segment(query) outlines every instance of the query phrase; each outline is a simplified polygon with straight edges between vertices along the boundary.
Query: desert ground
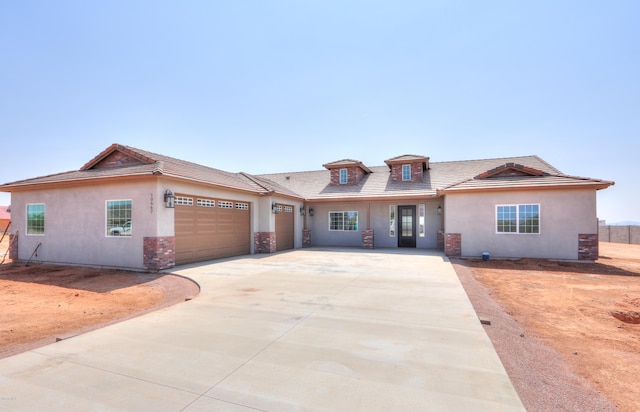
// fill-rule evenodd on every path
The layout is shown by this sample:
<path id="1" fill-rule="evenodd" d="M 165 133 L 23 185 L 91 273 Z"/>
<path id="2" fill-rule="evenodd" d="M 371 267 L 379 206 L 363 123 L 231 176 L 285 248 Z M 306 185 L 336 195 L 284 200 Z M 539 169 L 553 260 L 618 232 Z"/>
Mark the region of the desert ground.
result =
<path id="1" fill-rule="evenodd" d="M 525 259 L 513 261 L 454 259 L 454 267 L 473 304 L 480 319 L 490 322 L 485 328 L 528 410 L 609 410 L 640 411 L 640 387 L 637 383 L 640 372 L 640 245 L 631 245 L 600 242 L 600 259 L 595 263 L 575 263 Z"/>
<path id="2" fill-rule="evenodd" d="M 453 259 L 452 263 L 477 313 L 528 411 L 559 410 L 609 410 L 640 411 L 640 385 L 636 384 L 640 371 L 640 245 L 600 243 L 600 260 L 595 263 L 576 263 L 529 259 L 515 260 L 488 260 Z M 8 356 L 189 299 L 197 295 L 198 287 L 192 282 L 179 276 L 63 266 L 15 263 L 8 261 L 0 267 L 0 358 Z M 6 239 L 0 246 L 0 260 L 8 244 Z"/>
<path id="3" fill-rule="evenodd" d="M 0 358 L 6 357 L 101 327 L 190 299 L 200 293 L 197 284 L 180 276 L 158 273 L 142 273 L 103 269 L 67 266 L 13 263 L 7 259 L 0 267 L 0 346 Z M 0 246 L 0 261 L 9 243 L 5 239 Z"/>

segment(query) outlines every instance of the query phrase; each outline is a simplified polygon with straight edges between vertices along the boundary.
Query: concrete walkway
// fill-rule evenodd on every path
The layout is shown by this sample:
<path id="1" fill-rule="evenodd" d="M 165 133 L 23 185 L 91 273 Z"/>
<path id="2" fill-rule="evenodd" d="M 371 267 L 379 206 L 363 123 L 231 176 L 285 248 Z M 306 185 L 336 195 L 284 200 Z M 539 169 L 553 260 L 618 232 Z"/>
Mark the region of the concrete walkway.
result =
<path id="1" fill-rule="evenodd" d="M 195 279 L 203 289 L 194 300 L 9 358 L 0 360 L 0 410 L 92 411 L 399 411 L 524 410 L 522 405 L 449 262 L 438 252 L 419 250 L 375 250 L 311 248 L 272 255 L 258 255 L 178 268 L 174 272 Z"/>

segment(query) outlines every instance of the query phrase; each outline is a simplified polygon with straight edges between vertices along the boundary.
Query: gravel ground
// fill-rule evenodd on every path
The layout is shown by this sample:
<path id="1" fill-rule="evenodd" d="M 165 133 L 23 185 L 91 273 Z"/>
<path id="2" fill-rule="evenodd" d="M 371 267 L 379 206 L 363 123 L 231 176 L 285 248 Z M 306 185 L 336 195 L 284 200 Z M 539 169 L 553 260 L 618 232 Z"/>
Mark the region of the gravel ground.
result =
<path id="1" fill-rule="evenodd" d="M 528 411 L 617 411 L 616 406 L 592 387 L 588 381 L 575 374 L 567 363 L 563 361 L 555 351 L 543 343 L 528 335 L 520 323 L 511 317 L 500 304 L 493 300 L 488 289 L 474 278 L 470 270 L 452 260 L 458 276 L 480 319 L 492 322 L 484 327 L 494 346 L 523 403 Z"/>

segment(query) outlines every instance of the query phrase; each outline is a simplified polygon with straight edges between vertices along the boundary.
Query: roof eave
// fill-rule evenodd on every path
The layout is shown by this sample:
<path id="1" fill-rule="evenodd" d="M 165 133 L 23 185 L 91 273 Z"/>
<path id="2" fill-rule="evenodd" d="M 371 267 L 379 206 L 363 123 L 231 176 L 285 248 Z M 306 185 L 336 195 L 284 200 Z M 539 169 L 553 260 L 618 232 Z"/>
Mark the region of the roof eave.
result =
<path id="1" fill-rule="evenodd" d="M 437 192 L 442 195 L 458 193 L 479 192 L 517 191 L 532 190 L 552 190 L 575 189 L 583 189 L 588 188 L 596 190 L 605 189 L 615 184 L 614 182 L 604 181 L 600 182 L 567 184 L 559 185 L 530 185 L 502 187 L 467 188 L 459 188 L 451 187 L 444 189 L 438 189 Z"/>

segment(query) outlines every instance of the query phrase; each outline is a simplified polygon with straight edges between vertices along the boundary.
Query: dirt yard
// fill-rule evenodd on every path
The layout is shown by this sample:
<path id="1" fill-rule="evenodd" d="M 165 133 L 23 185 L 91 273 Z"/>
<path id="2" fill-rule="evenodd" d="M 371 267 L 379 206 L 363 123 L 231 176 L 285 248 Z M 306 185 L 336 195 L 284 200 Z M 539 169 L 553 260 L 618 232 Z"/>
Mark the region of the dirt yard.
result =
<path id="1" fill-rule="evenodd" d="M 600 260 L 596 263 L 570 263 L 528 259 L 513 261 L 452 260 L 455 269 L 480 318 L 491 323 L 485 327 L 528 411 L 548 411 L 607 410 L 640 411 L 640 320 L 640 246 L 609 243 L 600 243 Z M 70 267 L 4 263 L 0 268 L 0 358 L 5 357 L 182 301 L 198 294 L 198 287 L 189 280 L 173 275 L 148 274 Z M 8 244 L 6 238 L 0 248 L 0 260 Z"/>
<path id="2" fill-rule="evenodd" d="M 23 264 L 4 263 L 0 268 L 0 359 L 113 323 L 180 302 L 199 294 L 198 286 L 190 280 L 175 275 L 140 273 L 88 268 L 32 264 L 27 267 Z M 0 261 L 4 255 L 5 245 L 0 245 Z"/>
<path id="3" fill-rule="evenodd" d="M 514 261 L 498 260 L 453 260 L 454 266 L 481 320 L 491 321 L 491 325 L 485 327 L 528 410 L 609 410 L 640 411 L 640 289 L 640 246 L 600 242 L 600 259 L 595 263 L 573 263 L 526 259 Z"/>

